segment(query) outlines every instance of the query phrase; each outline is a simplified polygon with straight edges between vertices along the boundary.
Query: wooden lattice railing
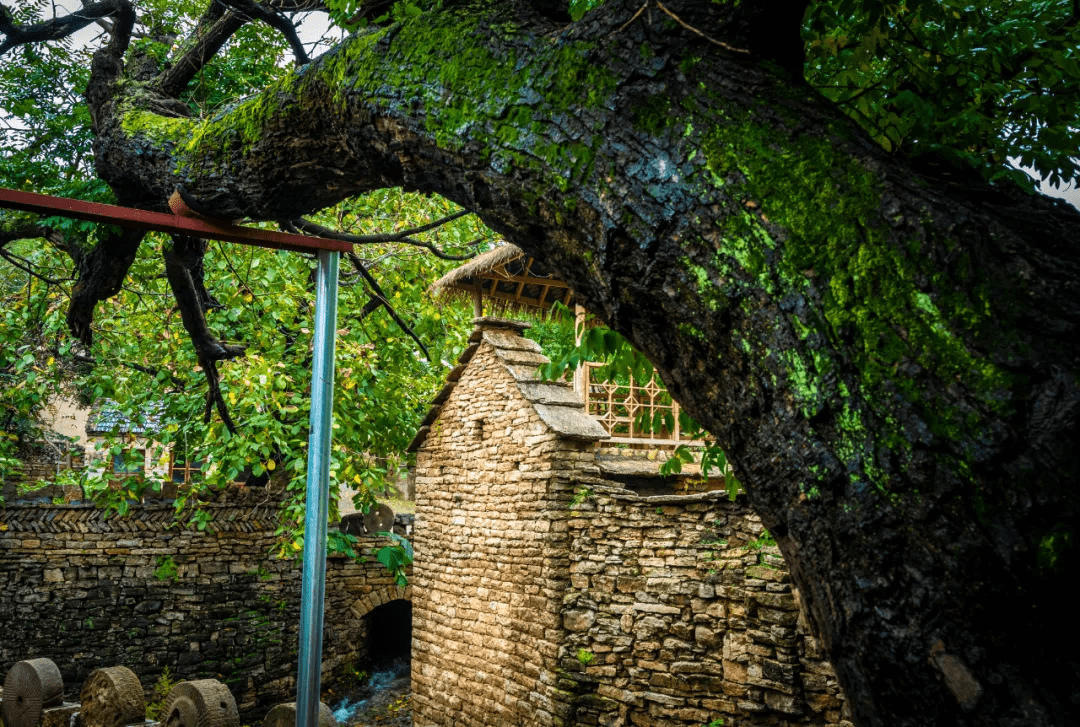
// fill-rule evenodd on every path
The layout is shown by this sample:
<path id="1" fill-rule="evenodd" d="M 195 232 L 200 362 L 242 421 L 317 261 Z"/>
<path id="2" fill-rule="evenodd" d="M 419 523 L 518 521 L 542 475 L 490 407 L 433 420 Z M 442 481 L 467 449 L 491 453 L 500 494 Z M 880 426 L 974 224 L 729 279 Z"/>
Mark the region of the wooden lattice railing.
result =
<path id="1" fill-rule="evenodd" d="M 659 447 L 673 447 L 680 444 L 701 445 L 702 441 L 689 439 L 680 429 L 679 417 L 680 407 L 672 398 L 655 374 L 645 383 L 636 381 L 631 374 L 627 383 L 595 381 L 592 372 L 605 364 L 586 362 L 578 373 L 580 380 L 579 385 L 588 413 L 598 420 L 615 443 L 644 444 Z M 640 426 L 643 418 L 649 422 L 657 422 L 657 414 L 671 426 L 649 427 Z"/>

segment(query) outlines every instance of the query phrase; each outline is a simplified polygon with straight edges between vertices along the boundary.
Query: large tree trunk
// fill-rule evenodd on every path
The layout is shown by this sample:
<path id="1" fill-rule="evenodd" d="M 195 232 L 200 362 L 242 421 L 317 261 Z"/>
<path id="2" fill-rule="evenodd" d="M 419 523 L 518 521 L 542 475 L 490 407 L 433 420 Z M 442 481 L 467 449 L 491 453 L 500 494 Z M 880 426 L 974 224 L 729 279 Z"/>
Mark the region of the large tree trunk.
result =
<path id="1" fill-rule="evenodd" d="M 220 217 L 288 219 L 367 190 L 392 185 L 439 194 L 458 202 L 564 276 L 589 307 L 646 352 L 683 406 L 716 435 L 785 556 L 861 725 L 1065 725 L 1080 709 L 1080 672 L 1065 588 L 1076 567 L 1070 546 L 1076 530 L 1080 215 L 1061 204 L 985 187 L 929 179 L 881 151 L 797 79 L 784 76 L 784 58 L 760 64 L 711 3 L 674 0 L 665 4 L 612 0 L 582 22 L 565 29 L 507 3 L 447 3 L 450 9 L 358 35 L 257 97 L 206 123 L 156 116 L 162 105 L 142 84 L 111 85 L 107 62 L 95 78 L 98 171 L 126 202 L 160 208 L 178 184 Z"/>

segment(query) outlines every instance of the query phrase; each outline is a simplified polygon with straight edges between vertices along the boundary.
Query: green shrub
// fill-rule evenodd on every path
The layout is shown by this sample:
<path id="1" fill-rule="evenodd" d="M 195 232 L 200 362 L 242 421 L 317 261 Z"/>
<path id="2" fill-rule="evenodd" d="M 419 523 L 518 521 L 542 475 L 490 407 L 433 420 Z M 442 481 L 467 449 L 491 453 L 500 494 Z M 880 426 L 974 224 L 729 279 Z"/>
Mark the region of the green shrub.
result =
<path id="1" fill-rule="evenodd" d="M 157 566 L 153 573 L 157 580 L 178 582 L 178 567 L 171 555 L 163 555 L 157 559 L 156 564 Z"/>
<path id="2" fill-rule="evenodd" d="M 166 665 L 155 684 L 151 700 L 146 707 L 146 718 L 152 721 L 156 721 L 160 715 L 160 712 L 168 695 L 176 683 L 173 678 L 170 669 Z"/>

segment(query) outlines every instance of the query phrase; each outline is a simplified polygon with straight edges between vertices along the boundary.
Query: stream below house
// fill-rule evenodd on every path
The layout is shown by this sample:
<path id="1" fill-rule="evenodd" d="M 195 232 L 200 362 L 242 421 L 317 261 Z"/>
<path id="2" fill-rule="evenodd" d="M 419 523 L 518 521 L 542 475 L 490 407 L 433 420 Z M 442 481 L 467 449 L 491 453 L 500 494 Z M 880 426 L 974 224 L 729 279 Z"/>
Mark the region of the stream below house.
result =
<path id="1" fill-rule="evenodd" d="M 336 719 L 341 727 L 412 727 L 412 720 L 410 702 L 410 663 L 405 660 L 397 660 L 392 664 L 375 672 L 363 684 L 327 695 L 324 700 L 330 705 Z"/>

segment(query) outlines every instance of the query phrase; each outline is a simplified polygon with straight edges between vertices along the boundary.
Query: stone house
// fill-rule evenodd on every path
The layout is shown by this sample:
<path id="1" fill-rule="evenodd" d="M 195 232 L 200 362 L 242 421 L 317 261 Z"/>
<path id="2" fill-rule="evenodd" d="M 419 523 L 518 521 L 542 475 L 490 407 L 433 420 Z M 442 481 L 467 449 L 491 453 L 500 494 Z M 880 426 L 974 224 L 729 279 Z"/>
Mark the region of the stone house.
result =
<path id="1" fill-rule="evenodd" d="M 65 470 L 87 470 L 92 477 L 102 477 L 114 483 L 129 477 L 152 478 L 166 483 L 161 493 L 164 498 L 174 497 L 178 488 L 200 476 L 201 463 L 157 441 L 155 436 L 160 429 L 163 405 L 150 405 L 131 417 L 123 412 L 117 403 L 106 399 L 91 407 L 84 407 L 68 397 L 58 396 L 48 403 L 42 414 L 43 436 L 37 441 L 29 443 L 19 454 L 22 470 L 19 476 L 3 482 L 2 494 L 9 503 L 24 500 L 56 500 L 79 501 L 83 499 L 81 488 L 50 485 L 21 495 L 18 485 L 53 481 Z"/>
<path id="2" fill-rule="evenodd" d="M 547 361 L 536 343 L 521 336 L 525 324 L 480 317 L 470 343 L 415 438 L 417 502 L 413 591 L 413 723 L 419 727 L 513 727 L 517 725 L 633 725 L 695 727 L 723 718 L 723 725 L 843 725 L 843 698 L 831 668 L 805 624 L 780 555 L 742 499 L 731 502 L 723 492 L 660 477 L 647 452 L 604 447 L 607 431 L 585 412 L 580 396 L 566 383 L 537 381 L 536 366 Z"/>

